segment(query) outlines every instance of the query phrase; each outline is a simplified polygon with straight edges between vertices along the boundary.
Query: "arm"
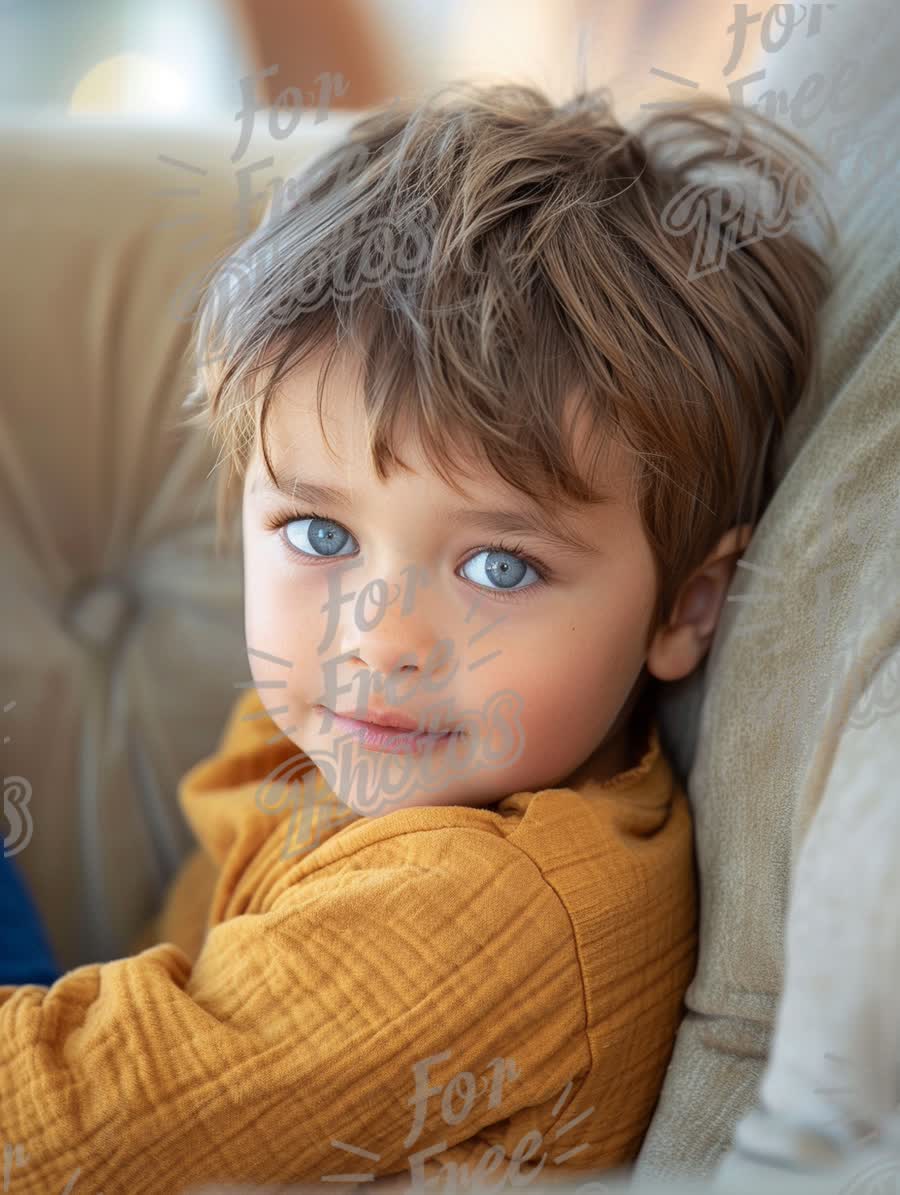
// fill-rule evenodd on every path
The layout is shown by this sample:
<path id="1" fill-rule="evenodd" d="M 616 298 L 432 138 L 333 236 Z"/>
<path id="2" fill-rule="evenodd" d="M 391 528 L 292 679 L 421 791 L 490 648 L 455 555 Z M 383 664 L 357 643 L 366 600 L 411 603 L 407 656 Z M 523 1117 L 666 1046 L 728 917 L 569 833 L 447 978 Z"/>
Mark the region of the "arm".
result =
<path id="1" fill-rule="evenodd" d="M 29 1164 L 15 1172 L 18 1195 L 61 1190 L 78 1166 L 86 1190 L 138 1194 L 211 1181 L 318 1181 L 331 1174 L 402 1172 L 417 1151 L 467 1140 L 484 1127 L 549 1097 L 548 1075 L 572 1047 L 572 1027 L 584 1017 L 580 973 L 567 914 L 530 859 L 501 838 L 484 832 L 434 829 L 398 835 L 333 863 L 280 894 L 263 913 L 235 917 L 212 928 L 194 964 L 174 943 L 162 943 L 135 957 L 79 967 L 49 987 L 0 988 L 0 1117 L 6 1141 L 24 1144 Z M 466 1118 L 444 1119 L 441 1094 L 454 1077 L 469 1071 L 477 1084 L 499 1054 L 513 1057 L 520 1073 L 495 1107 L 480 1093 Z M 429 1089 L 416 1132 L 416 1086 Z M 363 1157 L 350 1155 L 336 1141 L 370 1152 Z M 454 1112 L 462 1101 L 457 1080 Z"/>
<path id="2" fill-rule="evenodd" d="M 160 942 L 169 942 L 179 946 L 193 960 L 199 953 L 204 939 L 214 891 L 224 853 L 220 853 L 218 862 L 212 858 L 204 845 L 200 844 L 186 857 L 170 885 L 160 908 L 139 930 L 132 940 L 129 953 L 136 954 Z M 270 718 L 261 716 L 266 712 L 256 690 L 251 688 L 238 697 L 231 708 L 215 751 L 197 763 L 182 779 L 179 789 L 181 803 L 195 787 L 196 777 L 210 770 L 218 771 L 220 777 L 227 777 L 229 770 L 241 766 L 239 761 L 254 757 L 271 740 L 276 728 Z M 263 765 L 259 770 L 260 780 L 269 768 Z"/>

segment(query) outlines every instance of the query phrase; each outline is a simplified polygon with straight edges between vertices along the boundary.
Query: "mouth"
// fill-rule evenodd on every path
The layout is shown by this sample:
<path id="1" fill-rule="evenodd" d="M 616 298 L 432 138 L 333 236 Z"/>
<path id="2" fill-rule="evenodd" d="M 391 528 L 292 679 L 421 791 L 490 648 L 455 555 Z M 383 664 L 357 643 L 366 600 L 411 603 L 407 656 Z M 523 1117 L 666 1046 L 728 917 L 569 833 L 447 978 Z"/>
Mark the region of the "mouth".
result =
<path id="1" fill-rule="evenodd" d="M 413 720 L 401 715 L 391 716 L 391 724 L 358 719 L 332 711 L 318 704 L 315 708 L 316 712 L 332 716 L 335 733 L 342 738 L 352 734 L 364 748 L 371 750 L 404 754 L 432 750 L 461 735 L 460 731 L 449 730 L 440 732 L 419 730 Z M 404 726 L 398 725 L 402 721 L 408 725 Z"/>

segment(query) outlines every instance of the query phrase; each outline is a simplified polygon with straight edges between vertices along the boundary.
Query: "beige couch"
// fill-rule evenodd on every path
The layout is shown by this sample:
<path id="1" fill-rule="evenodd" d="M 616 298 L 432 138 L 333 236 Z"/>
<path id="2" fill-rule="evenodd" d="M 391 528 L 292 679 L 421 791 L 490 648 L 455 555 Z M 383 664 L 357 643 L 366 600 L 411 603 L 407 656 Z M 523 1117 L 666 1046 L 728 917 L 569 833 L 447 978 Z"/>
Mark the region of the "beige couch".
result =
<path id="1" fill-rule="evenodd" d="M 238 126 L 198 127 L 33 118 L 0 129 L 5 213 L 1 223 L 0 544 L 3 561 L 0 684 L 5 782 L 30 792 L 19 834 L 6 833 L 65 967 L 121 956 L 160 898 L 192 842 L 174 797 L 179 776 L 213 748 L 246 669 L 240 556 L 215 557 L 210 449 L 179 423 L 192 372 L 185 354 L 193 296 L 210 261 L 241 234 L 234 211 L 243 178 L 257 195 L 341 131 L 345 117 L 300 126 L 286 142 L 272 139 L 261 120 L 247 153 L 233 163 Z M 786 935 L 792 882 L 805 875 L 805 917 L 811 906 L 853 919 L 854 884 L 839 849 L 812 851 L 838 815 L 864 832 L 872 811 L 900 793 L 897 548 L 900 441 L 900 233 L 896 172 L 842 171 L 853 185 L 829 193 L 843 239 L 835 261 L 839 284 L 823 316 L 823 378 L 794 415 L 781 458 L 781 483 L 739 570 L 706 669 L 667 695 L 663 729 L 677 765 L 688 779 L 695 812 L 702 901 L 701 956 L 667 1080 L 636 1171 L 643 1181 L 712 1173 L 754 1101 L 775 1044 L 773 1095 L 821 1113 L 816 1086 L 830 1082 L 828 1047 L 855 1046 L 837 1012 L 810 1030 L 809 1003 L 825 1015 L 838 998 L 803 965 L 804 952 L 828 940 L 828 922 Z M 828 155 L 832 128 L 857 119 L 859 136 L 881 137 L 885 159 L 895 168 L 900 106 L 888 84 L 897 54 L 896 24 L 880 38 L 862 37 L 859 12 L 846 1 L 817 39 L 795 38 L 767 67 L 767 83 L 795 91 L 816 70 L 831 80 L 843 55 L 862 61 L 863 86 L 849 115 L 826 113 L 803 132 Z M 783 1004 L 790 1018 L 775 1037 L 789 939 L 796 959 Z"/>

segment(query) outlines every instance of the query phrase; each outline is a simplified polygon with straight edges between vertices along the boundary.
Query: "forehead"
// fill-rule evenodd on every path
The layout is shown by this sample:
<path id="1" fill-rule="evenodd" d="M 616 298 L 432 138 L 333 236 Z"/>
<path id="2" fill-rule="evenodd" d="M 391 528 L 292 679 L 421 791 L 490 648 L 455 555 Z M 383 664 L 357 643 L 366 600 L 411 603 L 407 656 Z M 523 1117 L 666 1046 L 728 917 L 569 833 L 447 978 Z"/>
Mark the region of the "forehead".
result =
<path id="1" fill-rule="evenodd" d="M 266 421 L 266 448 L 277 479 L 311 473 L 320 480 L 331 479 L 359 493 L 371 486 L 391 485 L 392 477 L 383 482 L 376 476 L 369 454 L 367 421 L 363 393 L 363 375 L 360 360 L 347 353 L 337 354 L 329 366 L 322 393 L 321 418 L 317 407 L 317 389 L 327 353 L 324 349 L 290 372 L 276 390 Z M 633 475 L 633 455 L 611 435 L 604 435 L 587 405 L 571 395 L 564 407 L 563 428 L 581 476 L 588 477 L 607 502 L 629 505 Z M 462 430 L 452 437 L 454 444 L 453 468 L 449 469 L 460 494 L 498 500 L 516 495 L 521 505 L 523 493 L 503 480 L 489 464 L 489 456 L 471 435 Z M 397 452 L 408 468 L 394 473 L 395 477 L 407 472 L 451 493 L 455 492 L 434 469 L 401 413 L 393 426 Z M 268 483 L 257 435 L 248 473 L 254 488 Z"/>

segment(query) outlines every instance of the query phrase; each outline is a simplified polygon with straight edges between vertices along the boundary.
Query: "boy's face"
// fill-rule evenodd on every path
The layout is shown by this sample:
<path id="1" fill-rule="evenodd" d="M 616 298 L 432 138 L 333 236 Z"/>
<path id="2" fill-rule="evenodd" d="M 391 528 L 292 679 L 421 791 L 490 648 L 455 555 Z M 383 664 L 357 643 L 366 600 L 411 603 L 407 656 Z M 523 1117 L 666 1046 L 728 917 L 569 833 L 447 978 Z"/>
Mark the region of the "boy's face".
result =
<path id="1" fill-rule="evenodd" d="M 267 447 L 276 474 L 289 492 L 293 481 L 333 489 L 341 495 L 291 497 L 278 492 L 266 476 L 258 443 L 244 485 L 245 628 L 252 677 L 276 725 L 321 767 L 336 796 L 361 815 L 379 816 L 408 805 L 490 805 L 512 792 L 557 786 L 595 751 L 609 776 L 626 766 L 622 713 L 641 675 L 656 583 L 653 558 L 637 513 L 628 503 L 628 454 L 610 445 L 603 481 L 611 500 L 564 516 L 568 527 L 588 548 L 577 555 L 554 533 L 492 526 L 475 520 L 474 512 L 533 514 L 541 509 L 490 471 L 463 481 L 465 500 L 443 482 L 409 441 L 398 448 L 415 473 L 396 469 L 384 483 L 375 478 L 368 458 L 359 378 L 341 359 L 330 372 L 324 410 L 328 439 L 339 461 L 329 456 L 316 413 L 317 359 L 295 371 L 273 404 L 267 424 Z M 330 719 L 323 708 L 365 720 L 367 712 L 404 715 L 419 727 L 435 726 L 458 733 L 421 737 L 413 752 L 388 752 L 359 728 Z M 523 552 L 547 573 L 543 583 Z"/>

